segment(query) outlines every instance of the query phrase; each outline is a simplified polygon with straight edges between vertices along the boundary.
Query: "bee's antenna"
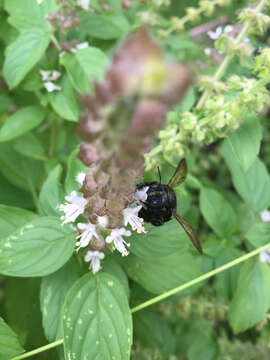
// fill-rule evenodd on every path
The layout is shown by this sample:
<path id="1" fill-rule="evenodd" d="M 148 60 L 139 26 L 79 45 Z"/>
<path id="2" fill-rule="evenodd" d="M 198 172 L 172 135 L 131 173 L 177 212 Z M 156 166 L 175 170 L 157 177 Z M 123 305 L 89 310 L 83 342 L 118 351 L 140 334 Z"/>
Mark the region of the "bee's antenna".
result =
<path id="1" fill-rule="evenodd" d="M 159 176 L 160 183 L 161 185 L 161 175 L 160 170 L 158 165 L 157 167 Z"/>

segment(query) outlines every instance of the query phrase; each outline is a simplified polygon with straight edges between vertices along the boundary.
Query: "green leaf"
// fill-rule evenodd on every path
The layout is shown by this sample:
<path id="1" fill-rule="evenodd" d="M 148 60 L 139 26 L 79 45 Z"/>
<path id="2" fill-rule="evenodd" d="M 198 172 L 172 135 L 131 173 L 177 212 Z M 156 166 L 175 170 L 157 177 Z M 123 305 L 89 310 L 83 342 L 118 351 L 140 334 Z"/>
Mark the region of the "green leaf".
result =
<path id="1" fill-rule="evenodd" d="M 231 132 L 227 140 L 233 151 L 239 164 L 245 173 L 255 160 L 259 152 L 261 139 L 262 139 L 262 129 L 260 124 L 258 120 L 258 115 L 252 114 L 245 118 L 241 126 L 235 131 Z"/>
<path id="2" fill-rule="evenodd" d="M 226 162 L 231 171 L 233 183 L 237 191 L 246 203 L 250 205 L 254 212 L 258 212 L 263 210 L 267 208 L 270 204 L 270 178 L 267 170 L 264 164 L 261 160 L 257 158 L 252 164 L 246 172 L 243 171 L 230 147 L 229 143 L 225 140 L 222 146 L 222 152 Z"/>
<path id="3" fill-rule="evenodd" d="M 10 327 L 6 324 L 2 318 L 0 318 L 0 359 L 2 360 L 6 360 L 10 359 L 14 356 L 24 352 L 24 350 L 20 344 L 18 340 L 17 336 Z"/>
<path id="4" fill-rule="evenodd" d="M 118 262 L 112 258 L 114 256 L 113 255 L 106 257 L 106 258 L 103 262 L 103 266 L 102 271 L 111 274 L 117 278 L 119 278 L 118 279 L 122 285 L 126 293 L 128 299 L 129 299 L 130 291 L 129 286 L 128 279 L 126 274 Z"/>
<path id="5" fill-rule="evenodd" d="M 44 338 L 42 324 L 39 295 L 40 293 L 40 278 L 23 278 L 25 279 L 14 277 L 5 277 L 5 298 L 9 300 L 5 302 L 5 312 L 8 322 L 12 328 L 18 335 L 20 343 L 26 348 L 32 347 L 36 347 L 40 344 L 44 344 L 46 339 Z M 19 297 L 19 305 L 18 302 L 18 293 Z"/>
<path id="6" fill-rule="evenodd" d="M 108 60 L 106 56 L 102 51 L 97 48 L 93 47 L 88 47 L 81 49 L 77 50 L 75 54 L 66 53 L 62 55 L 60 59 L 60 63 L 66 68 L 69 78 L 75 89 L 80 93 L 85 93 L 90 92 L 93 88 L 93 82 L 102 80 L 106 69 L 108 64 Z"/>
<path id="7" fill-rule="evenodd" d="M 45 151 L 43 147 L 38 139 L 33 133 L 29 132 L 17 138 L 13 141 L 13 147 L 16 151 L 25 156 L 38 160 L 43 160 L 46 158 Z"/>
<path id="8" fill-rule="evenodd" d="M 11 105 L 12 107 L 13 102 L 11 98 L 12 97 L 10 97 L 6 94 L 2 93 L 1 95 L 0 93 L 0 113 L 4 112 L 8 110 Z"/>
<path id="9" fill-rule="evenodd" d="M 78 274 L 77 263 L 72 257 L 69 262 L 56 272 L 46 277 L 42 278 L 41 284 L 40 297 L 40 305 L 42 313 L 42 319 L 44 329 L 46 336 L 49 341 L 53 341 L 56 339 L 57 331 L 59 324 L 61 311 L 66 295 L 68 291 L 78 278 Z"/>
<path id="10" fill-rule="evenodd" d="M 240 271 L 238 285 L 229 310 L 229 321 L 235 333 L 241 332 L 253 326 L 260 321 L 268 310 L 270 305 L 270 289 L 269 285 L 270 281 L 270 269 L 268 264 L 262 263 L 256 259 L 252 259 L 245 262 Z"/>
<path id="11" fill-rule="evenodd" d="M 145 224 L 146 234 L 137 234 L 136 232 L 132 232 L 132 236 L 129 238 L 131 246 L 130 245 L 130 250 L 133 254 L 144 258 L 151 259 L 154 257 L 163 257 L 175 253 L 180 253 L 186 250 L 189 244 L 191 244 L 189 239 L 184 230 L 176 220 L 173 220 L 160 227 L 153 226 L 149 224 Z"/>
<path id="12" fill-rule="evenodd" d="M 39 198 L 40 204 L 40 208 L 43 214 L 49 216 L 53 216 L 60 217 L 62 214 L 62 212 L 58 210 L 58 207 L 62 202 L 63 204 L 64 194 L 62 186 L 59 181 L 61 176 L 62 170 L 61 165 L 57 165 L 49 174 L 41 189 Z"/>
<path id="13" fill-rule="evenodd" d="M 166 256 L 160 257 L 141 257 L 130 254 L 127 260 L 123 260 L 123 264 L 128 274 L 133 280 L 137 282 L 150 292 L 155 294 L 159 294 L 180 285 L 201 275 L 201 267 L 187 251 L 178 251 Z M 157 239 L 156 245 L 158 246 L 159 239 Z M 194 287 L 192 289 L 193 292 Z"/>
<path id="14" fill-rule="evenodd" d="M 168 321 L 155 312 L 148 309 L 146 309 L 134 314 L 134 333 L 135 337 L 141 341 L 146 347 L 157 348 L 161 348 L 164 354 L 168 355 L 173 354 L 175 346 L 175 339 Z"/>
<path id="15" fill-rule="evenodd" d="M 36 214 L 29 211 L 23 209 L 10 206 L 8 206 L 0 204 L 0 238 L 2 239 L 10 235 L 18 229 L 36 218 L 37 216 Z"/>
<path id="16" fill-rule="evenodd" d="M 87 12 L 83 12 L 81 16 L 80 31 L 83 36 L 88 35 L 95 38 L 107 40 L 114 39 L 118 39 L 127 34 L 130 30 L 130 25 L 126 17 L 122 14 L 118 12 L 114 11 L 109 11 L 103 14 L 98 14 Z"/>
<path id="17" fill-rule="evenodd" d="M 62 87 L 62 91 L 56 91 L 49 94 L 49 100 L 53 108 L 58 115 L 67 120 L 77 122 L 79 117 L 79 110 L 76 98 L 71 84 L 67 76 L 64 76 L 62 80 L 58 85 Z"/>
<path id="18" fill-rule="evenodd" d="M 28 106 L 19 110 L 9 117 L 0 130 L 0 142 L 8 141 L 15 138 L 32 129 L 39 125 L 43 120 L 45 116 L 45 112 L 41 107 L 37 106 Z"/>
<path id="19" fill-rule="evenodd" d="M 270 223 L 257 223 L 250 229 L 246 235 L 247 238 L 250 243 L 257 248 L 258 247 L 263 246 L 270 242 Z"/>
<path id="20" fill-rule="evenodd" d="M 80 278 L 73 286 L 68 293 L 64 304 L 63 315 L 63 331 L 65 358 L 74 358 L 92 360 L 99 358 L 103 360 L 129 360 L 132 340 L 132 322 L 131 315 L 126 295 L 122 286 L 118 279 L 111 275 L 101 272 L 95 275 L 89 273 Z"/>
<path id="21" fill-rule="evenodd" d="M 30 210 L 34 209 L 34 207 L 33 198 L 29 196 L 29 193 L 13 185 L 0 173 L 0 189 L 1 187 L 0 196 L 0 203 L 10 206 L 15 206 Z"/>
<path id="22" fill-rule="evenodd" d="M 45 30 L 49 30 L 49 25 L 45 18 L 52 12 L 57 10 L 58 8 L 54 0 L 46 0 L 39 4 L 38 4 L 37 0 L 6 0 L 4 6 L 5 10 L 11 15 L 8 20 L 11 25 L 21 32 L 28 30 L 34 27 L 44 28 Z"/>
<path id="23" fill-rule="evenodd" d="M 228 302 L 228 300 L 231 300 L 235 292 L 236 287 L 239 273 L 240 265 L 237 265 L 223 272 L 217 276 L 214 280 L 214 286 L 216 290 L 217 296 L 220 300 L 221 298 L 223 302 Z M 218 254 L 215 258 L 215 267 L 217 268 L 233 260 L 242 255 L 242 253 L 239 249 L 232 247 L 232 244 L 227 240 L 225 244 L 223 242 Z"/>
<path id="24" fill-rule="evenodd" d="M 67 226 L 62 226 L 59 219 L 51 217 L 40 217 L 28 223 L 4 239 L 0 243 L 0 273 L 10 276 L 26 277 L 37 276 L 44 276 L 52 273 L 64 265 L 71 256 L 74 250 L 75 239 L 74 232 Z"/>
<path id="25" fill-rule="evenodd" d="M 177 342 L 177 351 L 185 354 L 185 357 L 191 360 L 213 360 L 217 359 L 218 349 L 217 342 L 213 335 L 213 326 L 211 322 L 206 320 L 199 320 L 193 317 L 192 321 L 188 320 L 182 320 L 180 324 L 176 330 L 176 337 L 182 340 Z"/>
<path id="26" fill-rule="evenodd" d="M 6 81 L 10 89 L 12 89 L 18 85 L 33 67 L 42 57 L 50 41 L 50 33 L 36 27 L 26 31 L 19 36 L 14 43 L 10 45 L 4 64 L 3 69 L 3 74 Z"/>
<path id="27" fill-rule="evenodd" d="M 65 181 L 65 190 L 67 194 L 70 194 L 73 190 L 78 191 L 82 185 L 76 180 L 76 176 L 80 173 L 85 173 L 85 175 L 88 171 L 88 169 L 77 156 L 78 152 L 78 149 L 75 149 L 70 155 L 68 159 L 67 166 L 67 173 Z"/>
<path id="28" fill-rule="evenodd" d="M 230 204 L 220 193 L 213 189 L 207 188 L 203 188 L 200 193 L 200 209 L 205 219 L 209 225 L 215 232 L 215 233 L 221 237 L 225 237 L 229 236 L 235 232 L 237 224 L 237 220 L 235 211 Z"/>
<path id="29" fill-rule="evenodd" d="M 39 161 L 24 156 L 16 152 L 10 142 L 6 142 L 4 143 L 0 143 L 0 168 L 3 175 L 13 184 L 25 190 L 30 190 L 38 184 L 43 174 L 43 164 Z"/>

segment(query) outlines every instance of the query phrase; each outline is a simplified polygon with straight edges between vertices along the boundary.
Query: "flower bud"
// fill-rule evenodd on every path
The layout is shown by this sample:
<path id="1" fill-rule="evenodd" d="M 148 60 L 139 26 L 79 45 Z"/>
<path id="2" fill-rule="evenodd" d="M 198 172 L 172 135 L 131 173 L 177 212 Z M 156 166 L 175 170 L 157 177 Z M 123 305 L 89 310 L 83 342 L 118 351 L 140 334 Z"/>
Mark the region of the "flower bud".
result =
<path id="1" fill-rule="evenodd" d="M 173 17 L 169 20 L 171 20 L 171 25 L 174 31 L 179 32 L 179 33 L 183 31 L 184 29 L 184 24 L 180 18 L 177 17 Z"/>
<path id="2" fill-rule="evenodd" d="M 215 7 L 214 3 L 212 1 L 206 0 L 200 0 L 199 5 L 203 12 L 205 16 L 211 16 L 213 14 Z"/>
<path id="3" fill-rule="evenodd" d="M 195 22 L 200 20 L 200 10 L 196 8 L 192 7 L 188 7 L 186 11 L 187 11 L 187 15 L 188 19 L 192 22 Z"/>
<path id="4" fill-rule="evenodd" d="M 190 112 L 184 112 L 182 115 L 182 119 L 180 125 L 180 127 L 184 129 L 185 130 L 190 130 L 194 129 L 197 123 L 197 116 Z"/>

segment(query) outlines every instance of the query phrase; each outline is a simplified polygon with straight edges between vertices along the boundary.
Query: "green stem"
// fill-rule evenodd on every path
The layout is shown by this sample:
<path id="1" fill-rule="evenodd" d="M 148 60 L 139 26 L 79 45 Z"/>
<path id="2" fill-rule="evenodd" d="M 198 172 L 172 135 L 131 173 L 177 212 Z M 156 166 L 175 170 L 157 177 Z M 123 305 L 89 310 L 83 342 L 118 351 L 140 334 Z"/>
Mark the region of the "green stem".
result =
<path id="1" fill-rule="evenodd" d="M 51 33 L 51 40 L 59 51 L 61 51 L 61 47 L 58 41 L 53 33 Z"/>
<path id="2" fill-rule="evenodd" d="M 248 253 L 224 265 L 205 274 L 186 283 L 166 292 L 147 301 L 131 309 L 131 312 L 134 313 L 156 303 L 166 298 L 182 291 L 196 284 L 209 278 L 238 264 L 250 258 L 255 256 L 261 252 L 261 251 L 265 250 L 270 247 L 270 243 L 267 244 Z M 64 343 L 62 339 L 36 349 L 13 358 L 10 360 L 20 360 L 42 352 L 58 346 Z"/>
<path id="3" fill-rule="evenodd" d="M 10 360 L 19 360 L 27 358 L 31 356 L 35 355 L 53 348 L 58 346 L 64 343 L 62 339 L 38 348 L 36 349 L 23 354 L 15 357 Z"/>
<path id="4" fill-rule="evenodd" d="M 220 65 L 218 69 L 213 78 L 213 82 L 218 81 L 224 74 L 230 62 L 234 55 L 228 54 Z M 247 33 L 251 25 L 251 22 L 247 22 L 244 26 L 243 28 L 236 39 L 235 42 L 236 45 L 240 45 Z M 211 89 L 206 89 L 202 95 L 199 101 L 196 106 L 197 109 L 201 109 L 204 105 L 207 99 L 211 92 Z M 265 4 L 267 0 L 262 0 L 258 5 L 255 10 L 255 14 L 261 11 Z"/>
<path id="5" fill-rule="evenodd" d="M 190 287 L 211 277 L 232 267 L 250 258 L 255 256 L 261 252 L 261 251 L 265 250 L 270 247 L 270 243 L 263 246 L 248 253 L 238 258 L 207 273 L 186 283 L 166 292 L 147 301 L 131 309 L 131 312 L 134 313 L 145 308 L 173 295 L 182 291 Z"/>

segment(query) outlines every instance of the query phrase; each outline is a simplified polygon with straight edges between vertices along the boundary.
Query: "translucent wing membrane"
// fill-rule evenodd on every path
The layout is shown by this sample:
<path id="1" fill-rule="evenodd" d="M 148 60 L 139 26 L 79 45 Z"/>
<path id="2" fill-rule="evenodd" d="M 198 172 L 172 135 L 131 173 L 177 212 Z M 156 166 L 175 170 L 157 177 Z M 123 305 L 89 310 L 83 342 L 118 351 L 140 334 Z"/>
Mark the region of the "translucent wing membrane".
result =
<path id="1" fill-rule="evenodd" d="M 182 183 L 186 179 L 187 173 L 187 167 L 186 160 L 184 159 L 182 159 L 179 163 L 176 169 L 174 174 L 170 180 L 168 184 L 172 188 L 177 186 Z"/>
<path id="2" fill-rule="evenodd" d="M 200 243 L 194 231 L 188 223 L 179 215 L 174 212 L 173 215 L 176 219 L 181 225 L 182 226 L 189 237 L 193 244 L 199 252 L 201 254 L 203 254 L 202 248 Z"/>

